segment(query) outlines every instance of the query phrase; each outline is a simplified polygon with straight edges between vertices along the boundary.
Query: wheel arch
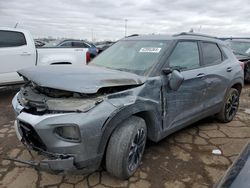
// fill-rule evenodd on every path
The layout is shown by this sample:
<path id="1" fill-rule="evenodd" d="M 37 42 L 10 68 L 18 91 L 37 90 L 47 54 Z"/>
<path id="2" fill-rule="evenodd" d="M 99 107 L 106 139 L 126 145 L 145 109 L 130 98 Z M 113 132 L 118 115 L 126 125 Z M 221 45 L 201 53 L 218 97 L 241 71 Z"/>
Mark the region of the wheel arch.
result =
<path id="1" fill-rule="evenodd" d="M 162 117 L 159 117 L 161 113 L 157 113 L 156 106 L 151 104 L 145 103 L 139 103 L 122 108 L 115 112 L 107 119 L 102 128 L 103 128 L 103 133 L 101 138 L 100 141 L 98 149 L 98 153 L 105 153 L 107 145 L 111 136 L 114 131 L 121 123 L 122 122 L 132 116 L 137 116 L 143 118 L 146 124 L 147 128 L 148 135 L 148 139 L 154 141 L 158 141 L 160 136 L 161 122 Z"/>
<path id="2" fill-rule="evenodd" d="M 235 79 L 231 82 L 230 86 L 227 90 L 227 92 L 232 88 L 234 88 L 238 90 L 240 94 L 241 92 L 241 91 L 244 85 L 244 80 L 241 78 L 237 78 Z"/>
<path id="3" fill-rule="evenodd" d="M 240 94 L 243 87 L 242 84 L 238 83 L 235 83 L 234 86 L 233 84 L 231 88 L 237 89 L 239 92 Z"/>

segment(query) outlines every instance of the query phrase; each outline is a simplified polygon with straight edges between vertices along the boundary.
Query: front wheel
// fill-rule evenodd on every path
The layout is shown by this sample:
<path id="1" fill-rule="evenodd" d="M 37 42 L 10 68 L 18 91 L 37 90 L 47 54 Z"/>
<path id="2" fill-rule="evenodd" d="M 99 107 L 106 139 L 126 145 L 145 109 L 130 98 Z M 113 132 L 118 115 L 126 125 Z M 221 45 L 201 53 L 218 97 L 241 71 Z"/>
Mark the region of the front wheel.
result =
<path id="1" fill-rule="evenodd" d="M 132 116 L 122 123 L 113 133 L 111 137 L 107 148 L 106 157 L 106 167 L 108 172 L 113 175 L 121 179 L 126 179 L 133 175 L 138 167 L 140 163 L 144 151 L 147 135 L 147 131 L 145 121 L 141 118 L 136 116 Z"/>
<path id="2" fill-rule="evenodd" d="M 237 112 L 239 104 L 239 98 L 240 94 L 238 90 L 233 88 L 231 88 L 227 94 L 224 100 L 222 109 L 221 110 L 217 115 L 217 119 L 221 121 L 222 122 L 226 123 L 232 121 Z"/>

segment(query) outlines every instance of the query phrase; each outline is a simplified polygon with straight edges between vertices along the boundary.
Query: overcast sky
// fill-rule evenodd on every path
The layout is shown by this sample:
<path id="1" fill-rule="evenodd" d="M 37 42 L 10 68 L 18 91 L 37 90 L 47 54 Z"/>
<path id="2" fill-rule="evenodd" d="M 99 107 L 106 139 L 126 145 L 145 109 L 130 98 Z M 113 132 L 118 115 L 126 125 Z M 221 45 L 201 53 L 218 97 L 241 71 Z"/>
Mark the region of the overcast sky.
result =
<path id="1" fill-rule="evenodd" d="M 171 34 L 185 31 L 189 31 L 192 27 L 196 32 L 200 32 L 220 36 L 250 36 L 250 7 L 249 0 L 229 0 L 225 1 L 207 0 L 118 0 L 31 0 L 0 0 L 0 26 L 13 27 L 18 22 L 20 28 L 28 29 L 34 37 L 44 37 L 48 36 L 57 37 L 65 37 L 87 39 L 92 40 L 92 33 L 95 40 L 114 39 L 118 39 L 124 37 L 125 29 L 125 19 L 127 19 L 127 35 L 136 33 L 140 34 L 157 33 L 162 33 Z"/>

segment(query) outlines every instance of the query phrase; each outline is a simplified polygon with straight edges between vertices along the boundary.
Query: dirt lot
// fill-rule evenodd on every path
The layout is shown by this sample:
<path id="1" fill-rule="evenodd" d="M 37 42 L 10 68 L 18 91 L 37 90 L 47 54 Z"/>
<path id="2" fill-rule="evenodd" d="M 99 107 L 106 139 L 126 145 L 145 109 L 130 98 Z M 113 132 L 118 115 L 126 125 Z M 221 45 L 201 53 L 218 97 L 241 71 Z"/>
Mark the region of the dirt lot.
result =
<path id="1" fill-rule="evenodd" d="M 225 124 L 219 123 L 212 118 L 205 119 L 157 143 L 148 142 L 142 164 L 136 174 L 127 181 L 120 181 L 110 176 L 104 171 L 100 169 L 99 171 L 88 175 L 53 175 L 45 172 L 37 171 L 25 165 L 17 164 L 1 159 L 7 155 L 14 157 L 18 157 L 24 159 L 30 159 L 30 156 L 17 139 L 13 127 L 14 117 L 11 106 L 11 100 L 16 91 L 14 90 L 0 90 L 0 187 L 21 187 L 25 188 L 32 187 L 132 187 L 146 187 L 173 187 L 177 188 L 194 187 L 212 187 L 213 185 L 230 165 L 243 147 L 248 141 L 250 137 L 250 114 L 246 114 L 246 109 L 250 108 L 250 85 L 246 85 L 242 93 L 240 108 L 236 118 L 231 123 Z M 212 149 L 220 149 L 223 155 L 212 155 Z"/>

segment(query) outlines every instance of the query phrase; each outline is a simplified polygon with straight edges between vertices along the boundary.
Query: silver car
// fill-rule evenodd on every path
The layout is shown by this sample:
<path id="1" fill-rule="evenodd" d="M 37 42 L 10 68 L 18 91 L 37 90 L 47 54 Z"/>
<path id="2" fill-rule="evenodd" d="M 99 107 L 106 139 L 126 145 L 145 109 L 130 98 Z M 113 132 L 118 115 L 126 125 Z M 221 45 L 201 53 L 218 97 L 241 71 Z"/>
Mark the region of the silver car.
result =
<path id="1" fill-rule="evenodd" d="M 221 41 L 213 37 L 190 33 L 182 33 L 174 36 L 156 35 L 136 36 L 123 39 L 109 48 L 97 57 L 88 65 L 80 67 L 66 66 L 43 66 L 17 71 L 25 79 L 26 83 L 16 95 L 13 100 L 13 105 L 16 115 L 16 121 L 15 126 L 18 137 L 28 149 L 34 150 L 47 158 L 39 161 L 24 161 L 17 159 L 13 160 L 32 165 L 41 169 L 50 170 L 54 172 L 77 171 L 84 173 L 96 170 L 101 164 L 105 164 L 107 171 L 118 178 L 126 179 L 134 174 L 140 163 L 147 139 L 157 142 L 174 132 L 187 126 L 205 117 L 214 115 L 222 122 L 230 122 L 234 117 L 238 108 L 240 95 L 244 80 L 242 67 L 229 48 Z"/>

